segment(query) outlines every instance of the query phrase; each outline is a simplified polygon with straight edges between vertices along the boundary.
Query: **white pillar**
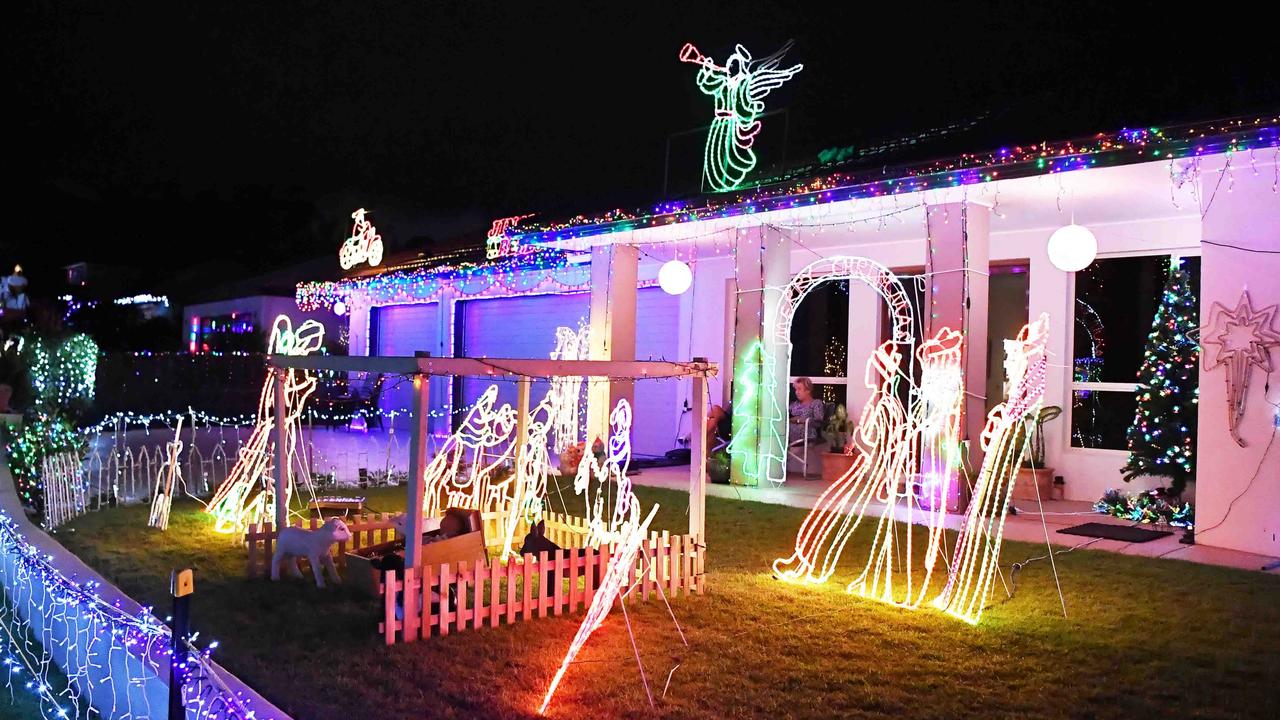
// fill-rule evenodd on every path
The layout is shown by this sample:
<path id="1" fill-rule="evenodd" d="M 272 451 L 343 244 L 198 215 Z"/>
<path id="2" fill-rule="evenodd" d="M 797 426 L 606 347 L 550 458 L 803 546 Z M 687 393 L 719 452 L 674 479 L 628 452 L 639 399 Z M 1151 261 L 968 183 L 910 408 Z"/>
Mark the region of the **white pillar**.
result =
<path id="1" fill-rule="evenodd" d="M 635 341 L 638 252 L 635 246 L 613 244 L 592 248 L 590 316 L 590 359 L 627 361 L 635 359 Z M 620 399 L 627 399 L 634 407 L 634 381 L 622 380 L 605 382 L 589 377 L 587 434 L 588 452 L 595 439 L 607 440 L 609 433 L 609 414 Z"/>
<path id="2" fill-rule="evenodd" d="M 288 493 L 290 468 L 288 454 L 288 416 L 286 398 L 286 385 L 291 371 L 275 368 L 274 405 L 275 457 L 276 473 L 274 490 L 275 496 L 275 528 L 278 533 L 288 526 Z"/>
<path id="3" fill-rule="evenodd" d="M 989 232 L 990 210 L 987 206 L 966 202 L 929 206 L 927 213 L 926 273 L 934 273 L 926 285 L 923 324 L 927 337 L 932 337 L 943 326 L 964 333 L 963 350 L 965 399 L 962 405 L 962 438 L 969 441 L 969 466 L 977 470 L 982 464 L 980 438 L 985 422 L 985 400 L 983 396 L 987 379 L 987 343 L 989 276 Z M 947 504 L 950 510 L 962 510 L 966 500 L 963 483 L 956 482 Z"/>
<path id="4" fill-rule="evenodd" d="M 416 373 L 413 377 L 413 420 L 409 451 L 409 467 L 406 534 L 406 567 L 419 568 L 423 527 L 423 512 L 425 488 L 425 478 L 429 407 L 430 403 L 429 376 Z"/>
<path id="5" fill-rule="evenodd" d="M 775 319 L 781 290 L 790 280 L 790 240 L 785 234 L 762 226 L 738 229 L 736 241 L 736 296 L 734 300 L 734 337 L 732 406 L 734 447 L 731 477 L 735 484 L 758 485 L 765 477 L 779 479 L 785 475 L 786 402 L 788 387 L 789 358 L 786 345 L 774 342 L 771 324 Z M 773 362 L 773 373 L 765 378 L 761 367 L 752 367 L 750 375 L 758 376 L 758 387 L 748 390 L 745 385 L 744 361 L 759 342 Z"/>

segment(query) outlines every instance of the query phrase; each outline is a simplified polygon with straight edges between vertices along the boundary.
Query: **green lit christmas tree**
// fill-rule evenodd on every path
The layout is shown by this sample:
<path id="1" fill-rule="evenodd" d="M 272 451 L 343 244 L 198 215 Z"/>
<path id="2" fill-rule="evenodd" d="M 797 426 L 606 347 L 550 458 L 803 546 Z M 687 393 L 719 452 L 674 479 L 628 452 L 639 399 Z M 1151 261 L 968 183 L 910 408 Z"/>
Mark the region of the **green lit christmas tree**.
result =
<path id="1" fill-rule="evenodd" d="M 1138 374 L 1137 407 L 1134 419 L 1127 431 L 1128 462 L 1121 470 L 1126 481 L 1142 476 L 1163 476 L 1171 479 L 1168 489 L 1170 494 L 1180 495 L 1188 482 L 1195 480 L 1195 455 L 1198 401 L 1198 342 L 1188 335 L 1198 326 L 1198 303 L 1187 271 L 1177 259 L 1171 266 L 1147 342 L 1142 366 Z"/>

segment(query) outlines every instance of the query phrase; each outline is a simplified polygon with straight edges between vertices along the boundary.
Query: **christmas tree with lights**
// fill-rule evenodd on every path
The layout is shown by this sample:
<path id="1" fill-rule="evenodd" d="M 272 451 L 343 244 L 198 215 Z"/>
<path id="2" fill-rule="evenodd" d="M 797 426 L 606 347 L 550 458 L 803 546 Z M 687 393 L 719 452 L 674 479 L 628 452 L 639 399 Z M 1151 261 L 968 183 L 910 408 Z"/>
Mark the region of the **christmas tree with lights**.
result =
<path id="1" fill-rule="evenodd" d="M 1126 481 L 1142 476 L 1161 476 L 1170 478 L 1168 494 L 1180 496 L 1188 481 L 1194 481 L 1198 396 L 1198 342 L 1189 335 L 1198 327 L 1198 303 L 1187 271 L 1180 260 L 1175 260 L 1171 266 L 1155 315 L 1137 382 L 1137 405 L 1134 419 L 1127 431 L 1128 462 L 1121 470 Z"/>

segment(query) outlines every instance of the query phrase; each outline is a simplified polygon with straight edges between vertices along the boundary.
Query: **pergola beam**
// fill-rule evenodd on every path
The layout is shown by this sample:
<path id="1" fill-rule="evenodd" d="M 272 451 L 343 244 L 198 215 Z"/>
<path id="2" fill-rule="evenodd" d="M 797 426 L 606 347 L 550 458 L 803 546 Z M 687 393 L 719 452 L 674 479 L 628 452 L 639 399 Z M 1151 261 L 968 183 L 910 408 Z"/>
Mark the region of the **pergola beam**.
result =
<path id="1" fill-rule="evenodd" d="M 716 375 L 716 366 L 709 362 L 680 363 L 667 361 L 560 360 L 517 358 L 457 358 L 358 356 L 299 356 L 271 355 L 268 360 L 272 366 L 279 368 L 349 372 L 369 372 L 406 375 L 417 374 L 440 376 L 549 378 L 567 376 L 625 378 L 638 380 L 700 376 L 707 377 Z"/>

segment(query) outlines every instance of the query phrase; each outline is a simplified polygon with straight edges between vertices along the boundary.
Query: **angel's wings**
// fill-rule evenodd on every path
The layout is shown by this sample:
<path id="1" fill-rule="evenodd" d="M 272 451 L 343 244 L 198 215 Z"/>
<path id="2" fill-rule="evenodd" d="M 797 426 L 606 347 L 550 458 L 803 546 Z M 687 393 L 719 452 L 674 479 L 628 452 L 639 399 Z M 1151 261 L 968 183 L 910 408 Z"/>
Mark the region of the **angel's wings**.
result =
<path id="1" fill-rule="evenodd" d="M 779 69 L 782 59 L 793 45 L 795 41 L 789 41 L 778 50 L 768 56 L 751 63 L 748 93 L 749 99 L 758 103 L 773 90 L 779 87 L 803 69 L 803 64 L 797 64 L 789 68 Z"/>

